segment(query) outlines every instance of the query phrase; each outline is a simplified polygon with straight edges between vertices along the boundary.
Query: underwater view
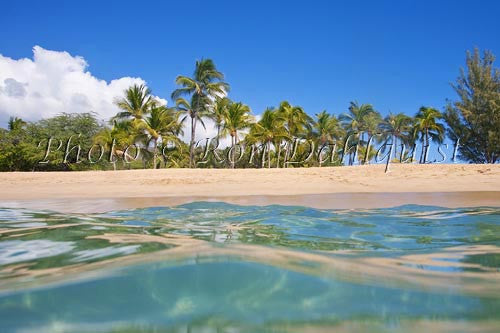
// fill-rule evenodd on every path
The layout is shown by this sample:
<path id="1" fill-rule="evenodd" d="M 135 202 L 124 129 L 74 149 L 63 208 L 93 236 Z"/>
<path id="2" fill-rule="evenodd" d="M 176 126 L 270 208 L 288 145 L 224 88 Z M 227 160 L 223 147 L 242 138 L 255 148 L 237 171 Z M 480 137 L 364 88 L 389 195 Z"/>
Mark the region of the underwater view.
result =
<path id="1" fill-rule="evenodd" d="M 429 206 L 410 205 L 383 209 L 331 210 L 292 206 L 242 206 L 217 202 L 197 202 L 178 206 L 136 209 L 94 214 L 64 214 L 55 212 L 5 208 L 0 210 L 0 332 L 338 332 L 499 332 L 500 326 L 500 208 L 485 207 L 453 209 Z"/>

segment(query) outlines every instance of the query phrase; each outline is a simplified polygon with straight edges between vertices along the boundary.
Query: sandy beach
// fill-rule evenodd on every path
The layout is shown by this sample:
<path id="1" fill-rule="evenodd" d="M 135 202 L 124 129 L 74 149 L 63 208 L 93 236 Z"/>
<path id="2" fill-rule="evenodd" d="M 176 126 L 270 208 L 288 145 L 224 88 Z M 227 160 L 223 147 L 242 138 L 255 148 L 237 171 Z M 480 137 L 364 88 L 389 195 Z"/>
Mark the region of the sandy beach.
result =
<path id="1" fill-rule="evenodd" d="M 186 202 L 201 200 L 213 201 L 217 200 L 240 204 L 298 204 L 321 208 L 357 208 L 388 207 L 407 203 L 440 205 L 452 207 L 461 206 L 500 206 L 500 165 L 443 164 L 439 165 L 403 165 L 393 164 L 388 173 L 384 173 L 384 165 L 339 167 L 281 169 L 174 169 L 115 171 L 55 172 L 26 172 L 0 173 L 0 203 L 4 206 L 23 206 L 36 207 L 49 205 L 64 210 L 73 205 L 72 209 L 98 211 L 114 208 L 124 208 L 182 204 Z"/>

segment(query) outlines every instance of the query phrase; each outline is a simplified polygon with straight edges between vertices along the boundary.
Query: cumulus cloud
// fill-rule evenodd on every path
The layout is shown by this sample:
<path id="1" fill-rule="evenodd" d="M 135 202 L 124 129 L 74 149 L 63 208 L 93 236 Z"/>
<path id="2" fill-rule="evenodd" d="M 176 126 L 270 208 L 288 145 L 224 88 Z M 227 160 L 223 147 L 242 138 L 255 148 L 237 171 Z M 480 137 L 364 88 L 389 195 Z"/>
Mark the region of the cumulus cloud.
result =
<path id="1" fill-rule="evenodd" d="M 48 50 L 36 45 L 33 49 L 33 59 L 24 58 L 16 60 L 0 54 L 0 126 L 4 127 L 7 123 L 9 117 L 19 117 L 25 120 L 33 121 L 54 116 L 63 112 L 74 113 L 95 112 L 99 119 L 107 121 L 119 111 L 114 102 L 117 98 L 122 97 L 125 89 L 134 84 L 146 84 L 145 79 L 130 77 L 123 77 L 107 82 L 94 76 L 87 70 L 88 64 L 82 56 L 74 56 L 64 51 Z M 216 137 L 217 131 L 215 123 L 207 118 L 205 121 L 206 129 L 201 124 L 197 124 L 196 141 Z M 184 142 L 189 142 L 191 134 L 190 127 L 190 121 L 188 118 L 183 125 L 184 134 L 181 138 Z M 230 145 L 230 138 L 226 137 L 220 140 L 221 148 Z M 154 96 L 159 102 L 166 105 L 167 100 Z"/>
<path id="2" fill-rule="evenodd" d="M 199 144 L 205 146 L 207 138 L 211 139 L 217 137 L 217 129 L 216 125 L 214 121 L 209 119 L 204 119 L 205 129 L 199 121 L 196 126 L 196 131 L 195 140 L 196 142 L 201 141 Z M 189 142 L 191 137 L 191 124 L 189 116 L 185 121 L 183 125 L 183 130 L 184 134 L 181 136 L 181 140 L 185 142 Z M 230 146 L 231 142 L 230 137 L 228 136 L 224 138 L 221 138 L 218 145 L 222 148 Z"/>
<path id="3" fill-rule="evenodd" d="M 79 56 L 74 56 L 66 52 L 48 50 L 36 45 L 33 49 L 33 59 L 13 59 L 0 54 L 0 124 L 4 125 L 10 116 L 18 117 L 31 121 L 54 116 L 62 112 L 95 112 L 100 119 L 107 120 L 119 111 L 113 102 L 118 97 L 122 96 L 124 90 L 133 84 L 145 84 L 144 80 L 140 78 L 124 77 L 113 80 L 109 83 L 94 76 L 87 70 L 88 65 L 84 58 Z M 160 100 L 166 104 L 166 100 Z"/>
<path id="4" fill-rule="evenodd" d="M 196 129 L 195 141 L 197 142 L 201 140 L 200 145 L 202 144 L 205 145 L 207 138 L 216 138 L 217 134 L 217 127 L 214 121 L 210 119 L 204 119 L 205 128 L 198 122 Z M 189 118 L 184 121 L 183 128 L 184 133 L 181 137 L 181 140 L 185 142 L 189 142 L 191 135 L 190 119 Z M 223 148 L 231 146 L 231 140 L 230 136 L 226 136 L 219 140 L 219 147 Z M 238 135 L 240 140 L 244 138 L 247 133 L 248 135 L 249 129 L 246 129 L 239 131 Z M 258 114 L 254 116 L 255 121 L 259 121 L 263 115 Z"/>

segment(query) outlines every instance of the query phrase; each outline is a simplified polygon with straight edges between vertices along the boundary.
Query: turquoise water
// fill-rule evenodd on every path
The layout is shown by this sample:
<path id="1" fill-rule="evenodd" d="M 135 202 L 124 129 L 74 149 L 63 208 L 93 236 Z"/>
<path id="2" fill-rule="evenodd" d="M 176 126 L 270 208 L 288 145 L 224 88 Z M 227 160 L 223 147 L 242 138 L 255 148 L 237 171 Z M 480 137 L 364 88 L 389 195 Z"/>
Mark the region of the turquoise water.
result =
<path id="1" fill-rule="evenodd" d="M 344 332 L 500 332 L 500 208 L 485 207 L 456 209 L 411 205 L 388 209 L 356 210 L 329 210 L 292 206 L 241 206 L 222 203 L 198 202 L 174 207 L 161 207 L 110 212 L 105 214 L 68 214 L 20 209 L 0 209 L 0 332 Z"/>

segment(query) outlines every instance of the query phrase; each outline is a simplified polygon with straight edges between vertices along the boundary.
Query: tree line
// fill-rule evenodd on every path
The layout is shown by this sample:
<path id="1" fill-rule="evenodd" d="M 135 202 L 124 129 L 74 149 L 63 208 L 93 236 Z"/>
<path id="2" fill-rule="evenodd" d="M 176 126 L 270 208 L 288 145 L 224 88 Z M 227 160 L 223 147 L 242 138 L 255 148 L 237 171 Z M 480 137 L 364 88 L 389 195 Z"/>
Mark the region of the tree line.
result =
<path id="1" fill-rule="evenodd" d="M 390 113 L 384 117 L 370 104 L 351 102 L 346 113 L 337 115 L 322 111 L 311 117 L 302 107 L 283 101 L 278 106 L 266 108 L 257 120 L 249 106 L 242 102 L 228 98 L 230 87 L 211 59 L 197 60 L 193 76 L 178 76 L 175 81 L 178 87 L 171 95 L 176 104 L 172 107 L 161 104 L 146 85 L 133 85 L 115 102 L 120 111 L 107 123 L 98 122 L 94 113 L 64 114 L 34 122 L 26 122 L 19 118 L 10 118 L 7 129 L 0 129 L 0 171 L 52 170 L 70 170 L 144 168 L 195 167 L 201 168 L 298 167 L 372 163 L 378 152 L 369 145 L 377 142 L 394 162 L 408 162 L 427 163 L 428 147 L 433 143 L 440 146 L 447 138 L 456 145 L 459 159 L 473 163 L 496 163 L 500 155 L 500 70 L 494 67 L 495 56 L 487 50 L 482 54 L 476 49 L 466 54 L 466 65 L 452 86 L 457 94 L 456 101 L 448 101 L 442 111 L 424 105 L 412 116 L 402 113 Z M 217 128 L 217 135 L 203 144 L 194 140 L 200 127 L 205 127 L 207 120 L 211 120 Z M 188 128 L 190 141 L 186 143 L 181 140 L 184 128 Z M 220 144 L 220 139 L 230 138 L 230 144 L 225 147 Z M 250 158 L 240 158 L 248 148 Z M 86 152 L 87 159 L 79 159 L 82 151 Z M 323 158 L 328 150 L 332 158 Z M 308 147 L 297 142 L 309 142 Z M 317 148 L 312 154 L 311 146 Z"/>

